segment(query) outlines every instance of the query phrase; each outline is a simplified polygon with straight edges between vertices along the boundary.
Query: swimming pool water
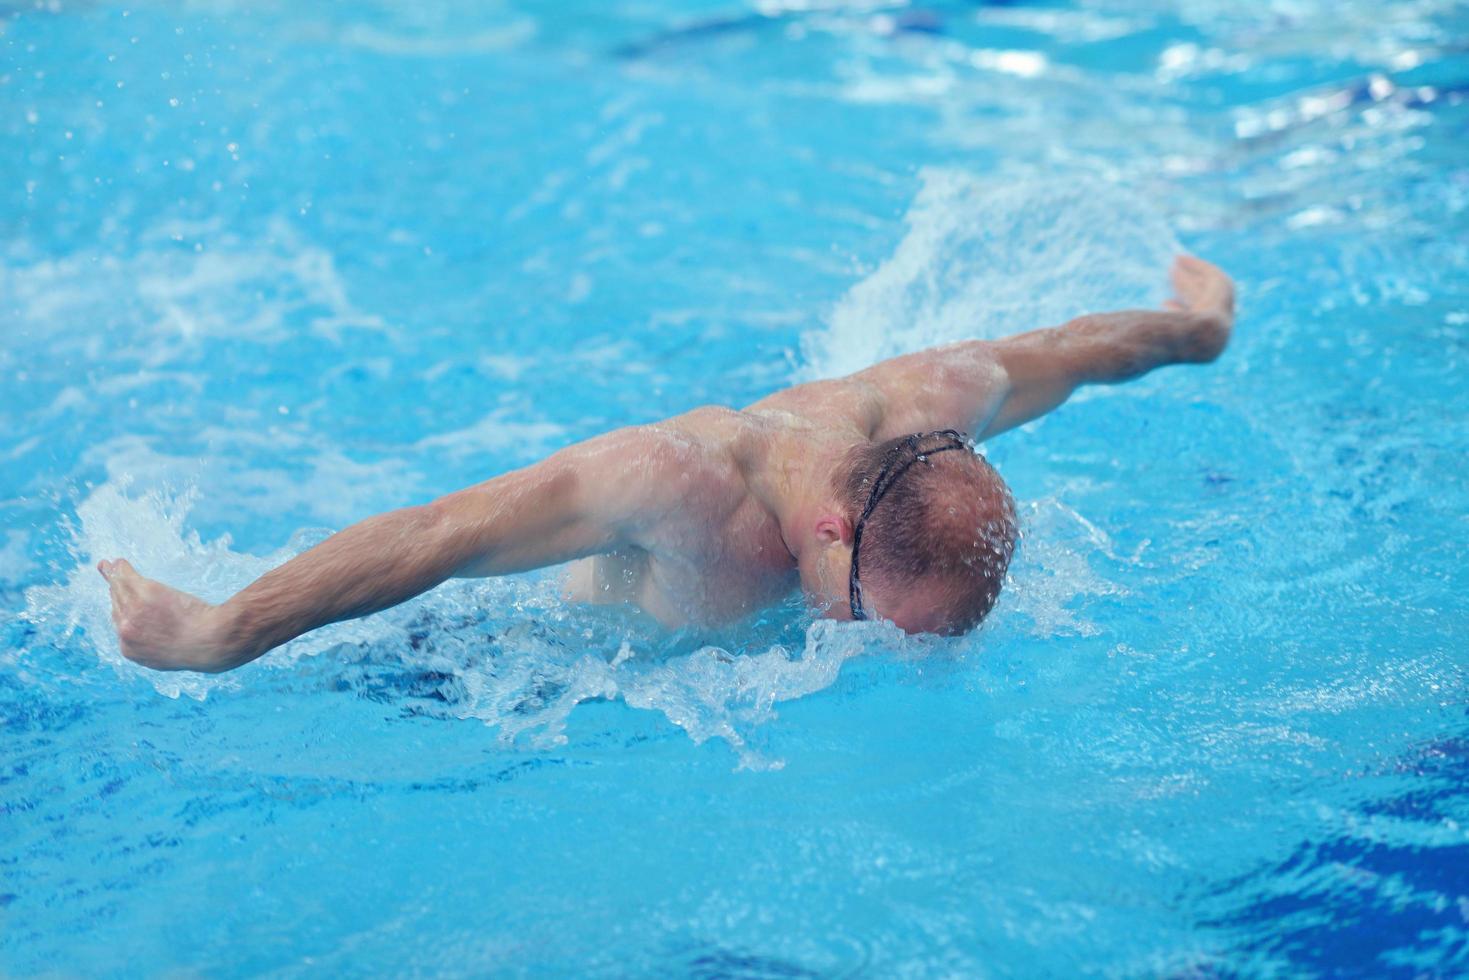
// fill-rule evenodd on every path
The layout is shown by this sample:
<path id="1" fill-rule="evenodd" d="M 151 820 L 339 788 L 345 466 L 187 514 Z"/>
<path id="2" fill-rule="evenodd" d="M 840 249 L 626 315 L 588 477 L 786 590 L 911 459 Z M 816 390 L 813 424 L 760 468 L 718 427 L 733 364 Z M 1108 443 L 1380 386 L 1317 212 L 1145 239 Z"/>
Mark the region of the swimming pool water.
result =
<path id="1" fill-rule="evenodd" d="M 776 976 L 1451 976 L 1469 971 L 1469 728 L 1465 671 L 1469 320 L 1469 11 L 1450 0 L 1040 3 L 438 2 L 49 1 L 0 6 L 0 974 L 416 974 Z M 986 628 L 964 640 L 910 640 L 881 625 L 812 624 L 796 602 L 716 639 L 661 635 L 633 617 L 564 606 L 550 573 L 447 587 L 379 617 L 313 634 L 230 676 L 153 675 L 119 659 L 95 559 L 128 554 L 146 574 L 219 598 L 336 527 L 510 470 L 578 438 L 711 402 L 730 404 L 930 343 L 1045 325 L 1089 309 L 1159 301 L 1168 257 L 1185 247 L 1238 278 L 1241 322 L 1222 361 L 1093 392 L 986 449 L 1021 498 L 1025 537 L 1006 592 Z"/>

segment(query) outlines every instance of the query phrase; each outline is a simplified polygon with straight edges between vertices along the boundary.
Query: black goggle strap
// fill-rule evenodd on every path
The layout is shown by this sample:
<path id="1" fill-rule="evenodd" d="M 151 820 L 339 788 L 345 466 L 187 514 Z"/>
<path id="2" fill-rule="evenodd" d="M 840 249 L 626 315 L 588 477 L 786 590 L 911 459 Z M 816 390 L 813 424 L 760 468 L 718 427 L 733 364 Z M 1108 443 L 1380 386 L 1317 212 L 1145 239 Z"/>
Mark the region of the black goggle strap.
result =
<path id="1" fill-rule="evenodd" d="M 911 435 L 893 450 L 874 480 L 868 500 L 854 528 L 849 579 L 849 605 L 853 621 L 862 621 L 867 619 L 861 595 L 862 591 L 859 575 L 859 550 L 865 524 L 879 502 L 908 469 L 918 462 L 928 464 L 930 456 L 946 451 L 971 448 L 966 436 L 956 430 L 947 429 Z M 949 442 L 936 448 L 921 452 L 917 448 L 922 440 L 934 436 L 945 436 Z M 899 466 L 899 461 L 906 452 L 913 454 Z"/>

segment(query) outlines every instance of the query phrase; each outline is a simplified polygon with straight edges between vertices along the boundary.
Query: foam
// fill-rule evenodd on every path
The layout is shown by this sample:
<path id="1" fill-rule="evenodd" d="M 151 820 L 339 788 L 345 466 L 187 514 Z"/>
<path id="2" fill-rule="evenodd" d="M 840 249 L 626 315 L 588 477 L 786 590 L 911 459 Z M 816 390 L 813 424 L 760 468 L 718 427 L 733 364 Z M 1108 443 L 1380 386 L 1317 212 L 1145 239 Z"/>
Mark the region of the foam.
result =
<path id="1" fill-rule="evenodd" d="M 811 624 L 801 650 L 775 645 L 749 655 L 709 645 L 670 657 L 668 639 L 651 623 L 563 603 L 554 574 L 448 583 L 420 598 L 367 619 L 333 625 L 292 641 L 251 666 L 223 675 L 151 671 L 123 658 L 111 622 L 107 585 L 93 567 L 102 558 L 125 556 L 143 573 L 217 603 L 315 542 L 321 534 L 300 534 L 287 546 L 263 557 L 233 551 L 228 535 L 207 541 L 186 526 L 194 494 L 155 489 L 133 495 L 125 479 L 98 486 L 78 507 L 69 548 L 75 563 L 60 583 L 27 590 L 25 617 L 42 629 L 42 640 L 65 646 L 81 631 L 99 659 L 127 680 L 146 683 L 165 696 L 204 699 L 214 690 L 269 682 L 262 673 L 295 669 L 302 657 L 341 655 L 341 672 L 348 686 L 370 683 L 363 665 L 385 667 L 398 677 L 436 677 L 437 697 L 451 716 L 478 719 L 497 727 L 503 741 L 542 749 L 566 743 L 566 721 L 579 703 L 620 698 L 632 707 L 661 713 L 698 743 L 717 737 L 735 749 L 742 767 L 762 769 L 781 765 L 748 747 L 749 731 L 775 717 L 775 705 L 831 686 L 846 659 L 902 640 L 890 626 L 840 630 L 828 620 Z"/>
<path id="2" fill-rule="evenodd" d="M 380 615 L 324 628 L 293 641 L 240 671 L 218 676 L 150 671 L 123 658 L 112 630 L 107 586 L 93 567 L 98 559 L 126 556 L 145 574 L 218 602 L 317 541 L 325 532 L 301 532 L 285 547 L 262 557 L 234 551 L 227 535 L 207 541 L 187 527 L 194 494 L 151 490 L 133 495 L 124 479 L 101 485 L 78 506 L 69 549 L 75 563 L 59 584 L 33 587 L 26 592 L 26 618 L 41 628 L 43 641 L 70 645 L 80 629 L 97 657 L 128 681 L 145 683 L 164 696 L 203 699 L 216 689 L 273 683 L 270 672 L 296 672 L 302 659 L 325 654 L 342 662 L 329 668 L 347 688 L 367 686 L 381 672 L 398 679 L 391 694 L 400 700 L 411 696 L 415 678 L 433 678 L 426 710 L 495 725 L 503 742 L 542 749 L 565 745 L 568 720 L 579 703 L 619 699 L 631 707 L 660 713 L 698 744 L 714 738 L 730 745 L 743 768 L 771 769 L 783 764 L 750 746 L 750 734 L 777 717 L 776 705 L 817 693 L 835 684 L 846 661 L 863 654 L 922 655 L 927 648 L 884 623 L 843 624 L 821 619 L 807 625 L 799 645 L 757 642 L 753 652 L 702 644 L 688 653 L 642 617 L 569 605 L 560 598 L 555 574 L 453 582 Z M 1022 519 L 1033 529 L 993 618 L 1039 636 L 1093 631 L 1072 607 L 1076 598 L 1118 591 L 1092 571 L 1074 543 L 1101 533 L 1058 500 L 1028 505 Z M 983 648 L 983 638 L 952 641 L 966 652 Z"/>
<path id="3" fill-rule="evenodd" d="M 1110 538 L 1062 499 L 1052 496 L 1019 504 L 1019 515 L 1022 526 L 1022 546 L 1013 564 L 994 617 L 1012 624 L 1023 623 L 1024 631 L 1039 638 L 1067 635 L 1092 636 L 1100 631 L 1077 607 L 1097 597 L 1124 594 L 1125 590 L 1096 571 L 1087 557 L 1096 553 L 1117 559 Z"/>
<path id="4" fill-rule="evenodd" d="M 95 447 L 89 458 L 104 464 L 110 477 L 78 505 L 69 548 L 74 563 L 59 583 L 28 589 L 26 615 L 52 645 L 71 646 L 80 632 L 100 660 L 130 682 L 145 683 L 165 696 L 203 698 L 221 687 L 294 683 L 303 659 L 327 654 L 335 680 L 350 688 L 388 683 L 395 701 L 431 687 L 422 710 L 492 724 L 508 745 L 561 746 L 578 704 L 611 699 L 664 716 L 698 744 L 714 738 L 730 745 L 745 768 L 780 766 L 751 746 L 751 734 L 777 716 L 777 705 L 830 688 L 848 660 L 869 652 L 889 656 L 925 649 L 886 624 L 801 623 L 791 615 L 778 641 L 744 628 L 745 648 L 731 648 L 670 639 L 641 617 L 569 605 L 560 599 L 556 573 L 451 583 L 380 615 L 311 632 L 237 672 L 219 676 L 152 672 L 122 658 L 111 623 L 107 587 L 93 567 L 100 558 L 128 557 L 142 573 L 219 602 L 317 540 L 308 533 L 266 556 L 237 552 L 227 536 L 206 541 L 188 525 L 195 494 L 160 488 L 205 478 L 204 464 L 161 455 L 142 440 L 120 438 Z M 839 301 L 826 327 L 804 337 L 809 375 L 840 373 L 902 351 L 968 336 L 996 336 L 1024 323 L 1055 322 L 1086 309 L 1154 301 L 1175 243 L 1160 220 L 1129 198 L 1105 187 L 1052 182 L 997 187 L 956 171 L 927 170 L 897 251 Z M 987 632 L 1091 633 L 1077 602 L 1120 591 L 1091 568 L 1089 553 L 1112 554 L 1104 533 L 1056 496 L 1024 507 L 1025 540 Z M 234 509 L 299 505 L 342 525 L 363 505 L 350 485 L 377 482 L 378 469 L 356 469 L 327 449 L 303 486 L 287 487 L 281 477 L 251 470 L 229 481 Z M 415 448 L 457 453 L 502 446 L 512 420 L 495 413 L 462 430 L 426 439 Z M 205 262 L 183 284 L 150 293 L 159 303 L 213 290 L 220 268 Z M 542 442 L 561 436 L 559 427 L 534 423 L 511 430 L 515 439 Z M 240 459 L 256 458 L 249 435 L 214 433 Z M 951 642 L 965 656 L 988 648 L 982 635 Z M 309 282 L 331 282 L 322 265 L 306 261 Z M 325 290 L 323 306 L 346 309 L 345 299 Z"/>
<path id="5" fill-rule="evenodd" d="M 61 583 L 27 589 L 25 617 L 52 635 L 43 637 L 55 643 L 67 643 L 80 628 L 100 659 L 124 674 L 147 677 L 160 693 L 175 698 L 185 694 L 202 699 L 214 688 L 231 680 L 186 673 L 160 673 L 145 670 L 123 658 L 112 626 L 108 587 L 94 567 L 99 560 L 126 556 L 142 573 L 166 582 L 180 584 L 209 601 L 221 600 L 277 562 L 231 552 L 227 535 L 208 543 L 184 527 L 192 496 L 153 490 L 129 498 L 126 484 L 110 482 L 98 488 L 78 506 L 69 549 L 77 562 Z"/>

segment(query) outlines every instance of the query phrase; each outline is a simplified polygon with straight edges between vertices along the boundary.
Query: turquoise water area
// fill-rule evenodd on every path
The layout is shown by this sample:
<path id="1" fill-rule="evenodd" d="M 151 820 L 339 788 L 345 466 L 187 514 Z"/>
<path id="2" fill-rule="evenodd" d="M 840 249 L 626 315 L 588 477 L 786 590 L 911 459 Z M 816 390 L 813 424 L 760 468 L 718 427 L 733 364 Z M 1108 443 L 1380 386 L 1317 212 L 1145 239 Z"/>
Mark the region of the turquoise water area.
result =
<path id="1" fill-rule="evenodd" d="M 1457 2 L 1062 0 L 1047 3 L 589 2 L 284 3 L 277 0 L 43 0 L 0 7 L 0 973 L 701 976 L 1449 976 L 1469 972 L 1469 725 L 1466 671 L 1469 409 L 1469 10 Z M 731 404 L 931 343 L 1047 325 L 1087 310 L 1161 301 L 1168 258 L 1181 247 L 1215 260 L 1238 278 L 1241 321 L 1222 361 L 1096 391 L 985 448 L 1020 497 L 1025 537 L 1000 606 L 984 629 L 962 640 L 906 639 L 883 625 L 814 624 L 795 601 L 710 642 L 561 602 L 552 572 L 446 586 L 387 614 L 312 634 L 229 676 L 153 674 L 120 660 L 95 559 L 127 554 L 146 573 L 218 599 L 334 528 L 510 470 L 584 436 L 711 402 Z"/>

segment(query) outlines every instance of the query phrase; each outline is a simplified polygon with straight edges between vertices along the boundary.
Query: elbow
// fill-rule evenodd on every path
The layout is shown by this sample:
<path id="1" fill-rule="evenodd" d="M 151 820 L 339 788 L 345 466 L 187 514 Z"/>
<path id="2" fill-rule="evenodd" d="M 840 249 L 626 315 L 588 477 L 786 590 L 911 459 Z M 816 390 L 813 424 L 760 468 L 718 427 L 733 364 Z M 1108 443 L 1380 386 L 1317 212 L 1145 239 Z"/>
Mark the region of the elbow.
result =
<path id="1" fill-rule="evenodd" d="M 482 534 L 474 519 L 476 509 L 468 491 L 460 491 L 419 506 L 407 508 L 402 512 L 406 519 L 403 533 L 411 537 L 422 552 L 440 557 L 448 565 L 447 574 L 451 576 L 463 574 L 475 558 L 473 545 Z"/>
<path id="2" fill-rule="evenodd" d="M 532 495 L 534 488 L 517 487 L 513 478 L 502 478 L 452 493 L 423 505 L 405 510 L 405 531 L 413 537 L 415 554 L 424 567 L 432 569 L 434 584 L 446 578 L 467 577 L 473 578 L 504 573 L 501 560 L 508 530 L 514 530 L 506 519 L 531 503 L 524 498 Z"/>
<path id="3" fill-rule="evenodd" d="M 448 527 L 458 520 L 464 509 L 463 496 L 469 491 L 460 491 L 436 499 L 421 505 L 405 508 L 401 512 L 407 519 L 416 533 L 430 532 Z"/>

